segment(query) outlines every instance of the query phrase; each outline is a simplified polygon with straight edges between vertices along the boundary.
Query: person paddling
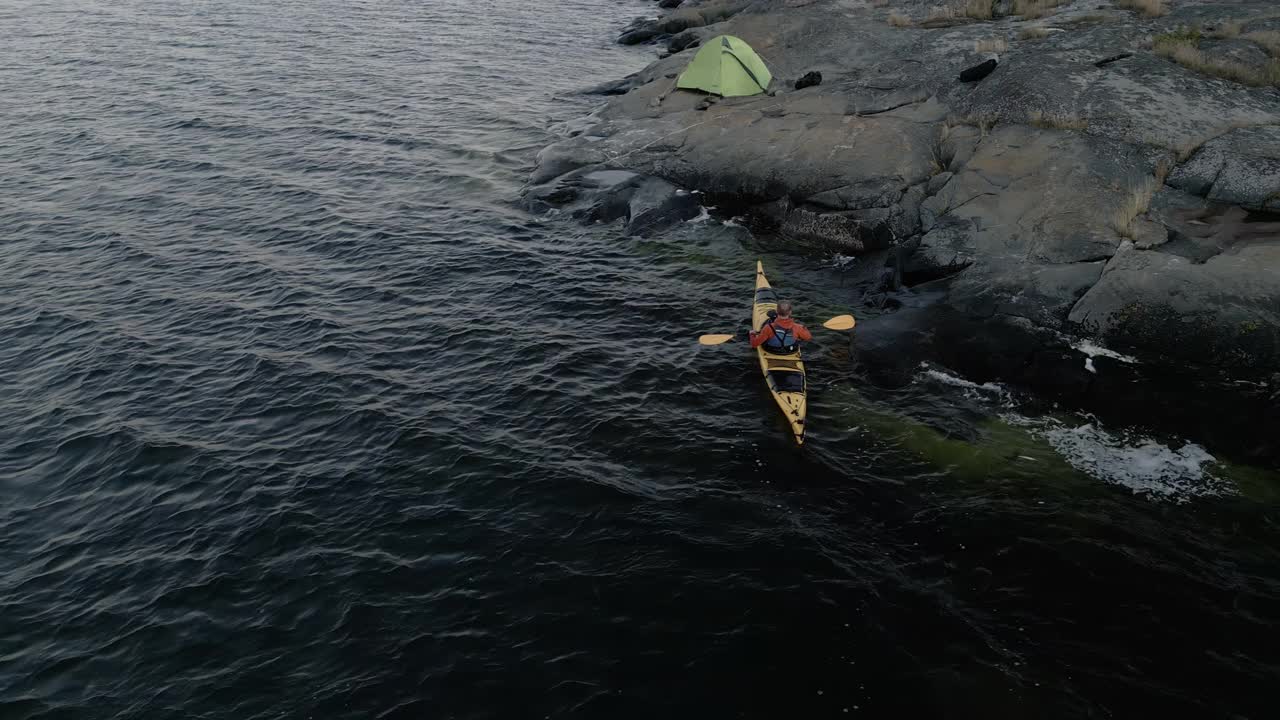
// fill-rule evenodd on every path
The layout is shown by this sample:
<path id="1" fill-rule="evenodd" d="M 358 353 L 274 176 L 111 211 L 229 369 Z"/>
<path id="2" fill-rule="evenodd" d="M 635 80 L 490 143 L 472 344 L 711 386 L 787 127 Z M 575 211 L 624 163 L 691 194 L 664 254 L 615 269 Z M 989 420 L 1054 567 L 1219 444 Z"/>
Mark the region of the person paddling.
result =
<path id="1" fill-rule="evenodd" d="M 784 300 L 778 303 L 775 316 L 766 321 L 759 332 L 749 332 L 750 346 L 754 348 L 764 345 L 767 352 L 778 354 L 791 354 L 798 351 L 800 342 L 809 340 L 813 337 L 807 327 L 791 319 L 792 303 Z"/>

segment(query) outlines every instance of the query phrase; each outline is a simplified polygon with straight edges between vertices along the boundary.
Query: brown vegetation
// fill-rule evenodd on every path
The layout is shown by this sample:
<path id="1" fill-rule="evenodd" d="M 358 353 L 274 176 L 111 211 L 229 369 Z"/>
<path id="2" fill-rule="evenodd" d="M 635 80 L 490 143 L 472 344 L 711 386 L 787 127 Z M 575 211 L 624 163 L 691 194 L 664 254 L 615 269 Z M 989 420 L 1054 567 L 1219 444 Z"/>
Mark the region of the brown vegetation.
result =
<path id="1" fill-rule="evenodd" d="M 1092 13 L 1073 17 L 1063 20 L 1063 22 L 1075 24 L 1098 24 L 1118 20 L 1118 16 L 1112 14 L 1098 13 Z"/>
<path id="2" fill-rule="evenodd" d="M 1280 86 L 1280 59 L 1272 59 L 1259 67 L 1250 66 L 1234 60 L 1213 57 L 1200 49 L 1201 30 L 1195 28 L 1186 28 L 1156 36 L 1153 40 L 1152 47 L 1155 53 L 1168 58 L 1180 65 L 1199 73 L 1252 86 Z"/>
<path id="3" fill-rule="evenodd" d="M 999 113 L 976 113 L 968 115 L 951 117 L 946 121 L 951 125 L 964 125 L 977 127 L 984 138 L 989 132 L 999 121 L 1000 117 Z"/>
<path id="4" fill-rule="evenodd" d="M 1053 113 L 1046 113 L 1036 109 L 1028 114 L 1028 120 L 1031 125 L 1042 128 L 1069 130 L 1085 130 L 1088 126 L 1088 120 L 1075 114 Z"/>
<path id="5" fill-rule="evenodd" d="M 912 21 L 910 17 L 907 16 L 895 11 L 888 16 L 888 24 L 894 27 L 908 27 L 912 25 Z"/>
<path id="6" fill-rule="evenodd" d="M 1025 19 L 1037 19 L 1053 13 L 1058 6 L 1070 0 L 1014 0 L 1013 7 L 1013 14 L 1022 16 Z"/>
<path id="7" fill-rule="evenodd" d="M 1113 213 L 1111 223 L 1112 228 L 1122 237 L 1132 240 L 1134 236 L 1133 227 L 1134 220 L 1148 211 L 1152 199 L 1159 186 L 1155 177 L 1149 177 L 1132 187 L 1120 205 Z"/>
<path id="8" fill-rule="evenodd" d="M 991 20 L 994 16 L 995 0 L 965 0 L 957 5 L 957 14 L 970 18 L 981 20 Z"/>
<path id="9" fill-rule="evenodd" d="M 1235 21 L 1227 21 L 1205 33 L 1210 37 L 1217 38 L 1235 38 L 1242 32 L 1244 23 L 1236 19 Z"/>
<path id="10" fill-rule="evenodd" d="M 948 122 L 941 125 L 938 137 L 934 140 L 931 150 L 931 174 L 935 176 L 944 172 L 950 171 L 955 158 L 956 151 L 954 146 L 950 142 L 950 137 L 953 126 Z"/>
<path id="11" fill-rule="evenodd" d="M 989 52 L 1002 53 L 1008 49 L 1008 44 L 1005 39 L 997 37 L 976 41 L 974 49 L 975 53 L 991 53 Z"/>
<path id="12" fill-rule="evenodd" d="M 950 0 L 950 2 L 932 7 L 927 17 L 918 23 L 919 27 L 932 28 L 939 28 L 962 24 L 975 20 L 992 20 L 995 16 L 995 0 Z"/>
<path id="13" fill-rule="evenodd" d="M 1120 7 L 1137 11 L 1149 17 L 1157 17 L 1166 14 L 1168 11 L 1163 0 L 1117 0 L 1116 4 Z"/>
<path id="14" fill-rule="evenodd" d="M 1274 57 L 1280 57 L 1280 31 L 1256 31 L 1245 34 L 1243 38 L 1257 44 L 1265 49 Z"/>

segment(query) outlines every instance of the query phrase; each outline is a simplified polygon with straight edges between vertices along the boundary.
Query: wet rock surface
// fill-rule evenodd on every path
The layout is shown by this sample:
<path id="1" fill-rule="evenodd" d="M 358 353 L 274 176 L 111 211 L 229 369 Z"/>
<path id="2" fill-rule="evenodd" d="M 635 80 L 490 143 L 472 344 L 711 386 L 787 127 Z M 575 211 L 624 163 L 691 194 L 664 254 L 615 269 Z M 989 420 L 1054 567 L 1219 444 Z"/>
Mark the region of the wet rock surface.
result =
<path id="1" fill-rule="evenodd" d="M 1180 2 L 1156 19 L 1100 2 L 1069 1 L 1038 20 L 999 14 L 990 21 L 930 16 L 930 2 L 899 2 L 884 8 L 861 0 L 687 2 L 659 19 L 640 21 L 623 34 L 622 42 L 661 42 L 672 54 L 631 78 L 595 90 L 613 94 L 589 130 L 544 150 L 532 179 L 531 202 L 552 204 L 558 187 L 600 170 L 624 170 L 667 183 L 639 192 L 636 180 L 623 192 L 566 201 L 588 217 L 669 218 L 691 211 L 675 199 L 675 188 L 701 192 L 802 251 L 892 257 L 894 275 L 909 293 L 930 290 L 927 309 L 904 303 L 922 333 L 944 321 L 955 342 L 935 350 L 980 376 L 994 375 L 1089 407 L 1106 372 L 1088 369 L 1067 340 L 1088 336 L 1143 359 L 1142 367 L 1121 372 L 1146 393 L 1161 393 L 1170 370 L 1194 366 L 1201 378 L 1243 379 L 1265 389 L 1280 363 L 1280 208 L 1280 88 L 1244 85 L 1178 64 L 1152 51 L 1152 38 L 1185 27 L 1241 22 L 1240 37 L 1205 41 L 1200 50 L 1223 61 L 1261 63 L 1270 51 L 1249 34 L 1275 26 L 1271 2 Z M 719 99 L 674 89 L 675 78 L 704 40 L 726 32 L 749 42 L 774 72 L 773 94 Z M 1238 398 L 1272 441 L 1250 444 L 1249 453 L 1280 456 L 1270 392 L 1233 394 L 1207 389 L 1219 406 Z M 960 74 L 996 54 L 1000 60 L 980 82 L 960 82 Z M 889 23 L 891 11 L 911 19 L 904 28 Z M 820 86 L 803 81 L 809 72 L 822 75 Z M 1185 398 L 1187 407 L 1212 406 Z"/>

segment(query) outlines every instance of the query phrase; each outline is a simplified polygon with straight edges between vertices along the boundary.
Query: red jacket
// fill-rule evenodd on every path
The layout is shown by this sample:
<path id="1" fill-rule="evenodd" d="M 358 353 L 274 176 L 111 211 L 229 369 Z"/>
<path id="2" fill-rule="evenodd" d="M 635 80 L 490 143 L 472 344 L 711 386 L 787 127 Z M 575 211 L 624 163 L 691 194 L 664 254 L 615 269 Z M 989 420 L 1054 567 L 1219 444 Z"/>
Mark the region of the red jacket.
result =
<path id="1" fill-rule="evenodd" d="M 792 330 L 796 338 L 800 341 L 808 341 L 813 337 L 806 327 L 790 318 L 775 318 L 772 323 L 766 323 L 760 332 L 750 334 L 750 347 L 756 348 L 774 336 L 773 327 L 774 323 L 786 330 Z"/>

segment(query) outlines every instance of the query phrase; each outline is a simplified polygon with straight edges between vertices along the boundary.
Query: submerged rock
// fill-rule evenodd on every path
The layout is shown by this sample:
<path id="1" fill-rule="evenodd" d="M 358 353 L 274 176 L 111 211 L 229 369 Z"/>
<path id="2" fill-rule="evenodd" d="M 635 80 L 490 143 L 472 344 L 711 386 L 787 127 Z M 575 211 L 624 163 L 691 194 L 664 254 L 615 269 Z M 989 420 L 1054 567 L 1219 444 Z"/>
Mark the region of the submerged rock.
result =
<path id="1" fill-rule="evenodd" d="M 568 213 L 586 222 L 611 222 L 620 219 L 626 220 L 625 231 L 627 235 L 645 235 L 654 233 L 672 224 L 698 215 L 701 208 L 696 195 L 660 179 L 620 170 L 585 168 L 567 174 L 553 181 L 527 189 L 525 196 L 527 207 L 536 212 L 559 211 Z"/>

